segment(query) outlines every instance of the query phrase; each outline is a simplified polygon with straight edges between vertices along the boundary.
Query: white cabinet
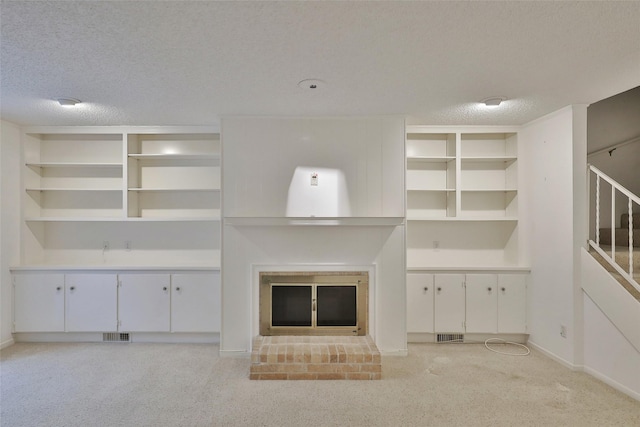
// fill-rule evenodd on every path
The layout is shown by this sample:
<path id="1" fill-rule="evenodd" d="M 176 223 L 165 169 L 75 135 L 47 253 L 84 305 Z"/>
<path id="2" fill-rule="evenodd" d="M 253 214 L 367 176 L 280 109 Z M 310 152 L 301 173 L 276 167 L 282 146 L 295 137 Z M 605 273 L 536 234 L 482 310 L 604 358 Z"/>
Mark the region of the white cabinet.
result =
<path id="1" fill-rule="evenodd" d="M 412 333 L 434 333 L 434 279 L 433 274 L 425 274 L 418 273 L 407 275 L 407 332 Z"/>
<path id="2" fill-rule="evenodd" d="M 123 332 L 170 332 L 170 274 L 123 274 L 119 276 L 118 316 L 120 323 L 119 330 Z"/>
<path id="3" fill-rule="evenodd" d="M 493 273 L 439 274 L 411 272 L 407 276 L 407 332 L 411 334 L 448 334 L 452 333 L 483 334 L 527 334 L 526 307 L 526 274 L 518 273 Z"/>
<path id="4" fill-rule="evenodd" d="M 13 275 L 14 291 L 14 331 L 19 333 L 38 332 L 156 332 L 209 333 L 220 332 L 221 313 L 220 282 L 220 272 L 144 273 L 69 272 L 65 274 L 50 272 L 25 272 Z"/>
<path id="5" fill-rule="evenodd" d="M 65 274 L 66 307 L 65 314 L 67 332 L 105 332 L 117 330 L 117 274 L 112 274 Z"/>
<path id="6" fill-rule="evenodd" d="M 216 273 L 187 273 L 183 274 L 172 274 L 171 279 L 171 332 L 219 332 L 221 315 L 220 288 L 220 275 Z"/>
<path id="7" fill-rule="evenodd" d="M 438 274 L 434 276 L 435 295 L 434 299 L 435 309 L 435 318 L 434 322 L 435 332 L 458 333 L 465 333 L 465 291 L 464 282 L 465 276 L 462 274 Z"/>
<path id="8" fill-rule="evenodd" d="M 497 327 L 499 333 L 526 333 L 527 329 L 526 300 L 526 276 L 514 274 L 502 274 L 498 276 L 498 312 Z"/>
<path id="9" fill-rule="evenodd" d="M 26 274 L 14 276 L 14 332 L 63 332 L 65 328 L 65 301 L 64 274 Z"/>
<path id="10" fill-rule="evenodd" d="M 497 333 L 497 328 L 498 309 L 497 304 L 497 295 L 498 277 L 494 274 L 466 274 L 466 333 Z"/>

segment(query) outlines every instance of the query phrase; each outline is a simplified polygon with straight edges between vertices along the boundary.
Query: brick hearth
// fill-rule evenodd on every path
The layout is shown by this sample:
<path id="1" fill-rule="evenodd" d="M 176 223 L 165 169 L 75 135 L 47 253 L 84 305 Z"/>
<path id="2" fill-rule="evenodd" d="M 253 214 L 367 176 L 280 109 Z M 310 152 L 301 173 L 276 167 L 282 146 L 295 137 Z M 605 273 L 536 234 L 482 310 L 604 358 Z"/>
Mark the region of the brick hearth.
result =
<path id="1" fill-rule="evenodd" d="M 381 378 L 381 360 L 380 353 L 372 339 L 368 336 L 259 336 L 254 338 L 250 372 L 250 379 L 263 380 L 319 380 L 323 379 L 338 380 L 348 379 L 355 380 L 372 380 Z"/>

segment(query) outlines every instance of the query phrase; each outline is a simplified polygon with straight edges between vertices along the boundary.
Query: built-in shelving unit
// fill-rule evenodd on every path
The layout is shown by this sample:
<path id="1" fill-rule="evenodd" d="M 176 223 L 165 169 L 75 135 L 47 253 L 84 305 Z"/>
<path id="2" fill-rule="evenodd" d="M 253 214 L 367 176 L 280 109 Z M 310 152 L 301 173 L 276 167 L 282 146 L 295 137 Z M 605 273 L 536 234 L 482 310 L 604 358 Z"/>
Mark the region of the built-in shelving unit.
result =
<path id="1" fill-rule="evenodd" d="M 180 267 L 220 268 L 220 138 L 218 128 L 202 127 L 124 127 L 38 127 L 26 129 L 24 136 L 23 201 L 23 241 L 22 266 L 67 267 L 100 267 L 117 265 L 147 267 L 170 265 Z"/>
<path id="2" fill-rule="evenodd" d="M 517 245 L 518 201 L 518 153 L 516 128 L 481 127 L 477 128 L 452 128 L 421 126 L 408 126 L 406 146 L 407 160 L 406 184 L 407 190 L 407 260 L 409 269 L 456 268 L 480 267 L 499 268 L 518 265 Z"/>

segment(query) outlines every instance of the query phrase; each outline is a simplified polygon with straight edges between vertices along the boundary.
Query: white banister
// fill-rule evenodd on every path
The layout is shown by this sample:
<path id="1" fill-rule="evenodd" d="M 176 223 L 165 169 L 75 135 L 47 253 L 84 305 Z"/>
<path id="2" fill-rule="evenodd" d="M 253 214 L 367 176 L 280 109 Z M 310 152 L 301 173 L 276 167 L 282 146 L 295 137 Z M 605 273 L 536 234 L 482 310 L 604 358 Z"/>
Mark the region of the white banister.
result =
<path id="1" fill-rule="evenodd" d="M 590 172 L 594 173 L 596 182 L 595 189 L 595 241 L 590 240 L 589 243 L 609 264 L 640 292 L 640 284 L 634 279 L 633 256 L 634 229 L 633 212 L 633 207 L 634 203 L 640 206 L 640 198 L 614 180 L 592 165 L 589 165 Z M 620 194 L 628 198 L 627 208 L 627 213 L 629 217 L 628 226 L 628 267 L 626 270 L 616 261 L 616 196 Z M 600 196 L 600 189 L 602 180 L 611 186 L 611 256 L 600 247 L 601 240 L 600 231 L 600 219 L 601 215 Z"/>

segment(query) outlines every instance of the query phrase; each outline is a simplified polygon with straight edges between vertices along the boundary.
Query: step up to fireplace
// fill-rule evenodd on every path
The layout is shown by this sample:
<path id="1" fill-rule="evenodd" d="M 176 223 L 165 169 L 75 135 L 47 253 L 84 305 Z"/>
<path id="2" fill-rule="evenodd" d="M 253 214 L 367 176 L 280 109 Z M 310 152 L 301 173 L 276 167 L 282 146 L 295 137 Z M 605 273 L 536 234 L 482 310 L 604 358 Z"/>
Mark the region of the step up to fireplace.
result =
<path id="1" fill-rule="evenodd" d="M 323 379 L 340 380 L 346 379 L 357 380 L 372 380 L 381 378 L 381 357 L 378 348 L 369 336 L 259 336 L 254 339 L 251 361 L 250 379 L 261 380 L 319 380 Z"/>

